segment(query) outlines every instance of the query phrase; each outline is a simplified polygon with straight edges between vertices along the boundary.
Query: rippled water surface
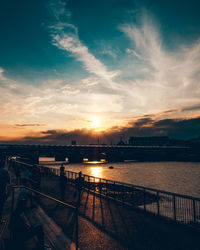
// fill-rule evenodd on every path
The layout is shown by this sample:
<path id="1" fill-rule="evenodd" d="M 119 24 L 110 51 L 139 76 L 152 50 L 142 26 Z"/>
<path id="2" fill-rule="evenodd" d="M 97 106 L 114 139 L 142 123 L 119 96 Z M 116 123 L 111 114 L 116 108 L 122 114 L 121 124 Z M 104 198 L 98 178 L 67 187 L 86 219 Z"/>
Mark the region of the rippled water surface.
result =
<path id="1" fill-rule="evenodd" d="M 188 162 L 131 162 L 127 163 L 112 163 L 113 169 L 109 169 L 110 164 L 67 164 L 65 167 L 66 170 L 77 172 L 82 171 L 83 174 L 85 174 L 97 177 L 114 180 L 143 186 L 150 187 L 167 191 L 176 192 L 181 194 L 185 194 L 193 196 L 200 197 L 200 163 Z"/>

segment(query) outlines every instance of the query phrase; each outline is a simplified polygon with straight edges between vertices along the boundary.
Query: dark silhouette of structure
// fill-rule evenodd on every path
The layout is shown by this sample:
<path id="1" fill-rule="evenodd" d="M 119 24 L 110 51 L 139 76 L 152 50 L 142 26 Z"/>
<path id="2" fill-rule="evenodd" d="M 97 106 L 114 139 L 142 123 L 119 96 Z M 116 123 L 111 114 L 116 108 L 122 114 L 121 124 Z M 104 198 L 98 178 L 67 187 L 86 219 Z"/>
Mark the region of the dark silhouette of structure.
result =
<path id="1" fill-rule="evenodd" d="M 129 145 L 136 146 L 164 146 L 169 145 L 169 140 L 168 136 L 153 136 L 151 137 L 130 137 L 129 140 Z"/>
<path id="2" fill-rule="evenodd" d="M 141 146 L 123 145 L 118 146 L 102 145 L 71 145 L 67 146 L 55 145 L 0 145 L 0 153 L 9 156 L 21 157 L 25 162 L 33 164 L 39 164 L 39 156 L 51 157 L 55 157 L 55 161 L 65 161 L 66 158 L 68 158 L 69 163 L 79 163 L 83 162 L 83 159 L 86 158 L 90 161 L 99 161 L 103 159 L 108 162 L 118 162 L 126 160 L 149 161 L 200 161 L 199 148 L 193 145 L 188 144 L 183 144 L 182 146 L 172 145 L 164 145 L 167 140 L 167 138 L 158 139 L 163 143 L 162 145 Z"/>

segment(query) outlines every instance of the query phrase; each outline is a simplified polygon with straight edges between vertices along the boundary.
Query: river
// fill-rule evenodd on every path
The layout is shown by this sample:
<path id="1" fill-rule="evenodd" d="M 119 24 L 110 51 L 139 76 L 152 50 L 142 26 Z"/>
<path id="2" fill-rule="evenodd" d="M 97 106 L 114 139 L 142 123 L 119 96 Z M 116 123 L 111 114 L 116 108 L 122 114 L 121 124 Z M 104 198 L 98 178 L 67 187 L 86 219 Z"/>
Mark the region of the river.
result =
<path id="1" fill-rule="evenodd" d="M 115 163 L 109 164 L 105 163 L 101 163 L 66 164 L 65 169 L 66 170 L 77 172 L 82 171 L 81 173 L 93 176 L 122 182 L 129 183 L 142 186 L 154 188 L 162 190 L 184 194 L 197 197 L 200 197 L 200 162 L 127 162 L 125 163 Z M 53 164 L 53 161 L 51 166 L 60 167 Z M 108 168 L 112 165 L 113 169 Z"/>

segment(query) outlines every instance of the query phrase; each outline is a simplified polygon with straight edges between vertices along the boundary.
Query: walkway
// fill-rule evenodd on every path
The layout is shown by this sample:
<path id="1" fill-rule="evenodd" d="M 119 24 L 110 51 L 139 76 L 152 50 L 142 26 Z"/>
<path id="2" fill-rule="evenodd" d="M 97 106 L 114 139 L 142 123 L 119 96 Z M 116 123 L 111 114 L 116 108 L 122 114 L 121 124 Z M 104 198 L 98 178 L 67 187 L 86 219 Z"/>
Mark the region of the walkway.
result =
<path id="1" fill-rule="evenodd" d="M 177 249 L 186 250 L 191 249 L 195 250 L 200 249 L 199 238 L 199 232 L 183 226 L 165 220 L 152 215 L 146 214 L 139 210 L 135 210 L 129 207 L 125 207 L 113 201 L 97 196 L 84 190 L 81 197 L 79 223 L 79 245 L 80 249 L 127 249 L 170 250 Z M 67 234 L 74 238 L 74 215 L 72 211 L 62 206 L 57 206 L 51 202 L 43 199 L 42 204 L 43 209 L 48 213 L 63 230 Z M 51 179 L 47 178 L 42 178 L 42 190 L 55 197 L 59 198 L 58 181 L 58 177 L 52 177 Z M 78 194 L 75 188 L 69 184 L 67 190 L 66 201 L 76 205 L 78 198 Z"/>

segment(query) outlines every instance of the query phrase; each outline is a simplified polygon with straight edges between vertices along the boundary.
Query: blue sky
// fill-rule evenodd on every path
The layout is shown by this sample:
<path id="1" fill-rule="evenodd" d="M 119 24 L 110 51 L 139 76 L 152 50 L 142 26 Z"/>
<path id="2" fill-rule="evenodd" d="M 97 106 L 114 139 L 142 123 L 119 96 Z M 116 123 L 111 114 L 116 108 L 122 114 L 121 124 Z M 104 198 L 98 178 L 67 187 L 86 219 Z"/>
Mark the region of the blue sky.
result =
<path id="1" fill-rule="evenodd" d="M 59 1 L 35 0 L 25 1 L 20 0 L 1 3 L 0 16 L 0 29 L 1 33 L 0 46 L 0 126 L 4 132 L 0 136 L 1 141 L 31 134 L 39 138 L 42 132 L 51 130 L 68 131 L 83 129 L 94 131 L 110 130 L 133 126 L 137 120 L 147 116 L 156 121 L 167 119 L 186 120 L 200 117 L 200 19 L 199 15 L 200 5 L 199 1 L 150 1 L 114 0 L 105 1 L 87 0 Z M 142 126 L 153 126 L 151 122 Z M 198 136 L 197 132 L 190 136 Z"/>

